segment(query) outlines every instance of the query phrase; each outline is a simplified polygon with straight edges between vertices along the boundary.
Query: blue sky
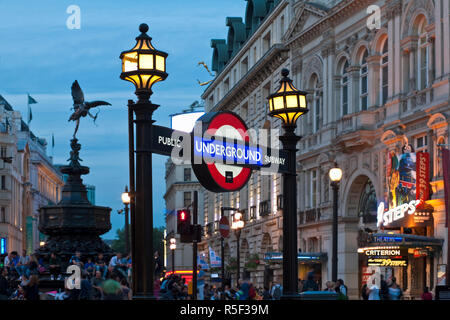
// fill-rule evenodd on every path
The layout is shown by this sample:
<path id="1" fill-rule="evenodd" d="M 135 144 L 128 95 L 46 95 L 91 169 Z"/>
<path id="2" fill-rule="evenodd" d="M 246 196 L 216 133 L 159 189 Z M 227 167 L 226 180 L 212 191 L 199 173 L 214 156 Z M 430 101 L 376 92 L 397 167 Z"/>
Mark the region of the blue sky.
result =
<path id="1" fill-rule="evenodd" d="M 0 1 L 0 93 L 26 120 L 27 112 L 27 92 L 39 102 L 32 105 L 33 117 L 30 127 L 37 136 L 46 138 L 50 145 L 53 132 L 55 136 L 54 163 L 66 163 L 69 156 L 69 141 L 74 129 L 74 122 L 67 122 L 71 112 L 72 102 L 70 88 L 73 81 L 78 80 L 87 101 L 102 99 L 111 103 L 112 107 L 103 107 L 95 125 L 89 118 L 82 119 L 77 136 L 82 146 L 80 156 L 83 160 L 82 164 L 91 167 L 91 173 L 84 177 L 84 183 L 96 185 L 96 204 L 112 207 L 111 220 L 113 229 L 102 237 L 109 239 L 114 238 L 116 229 L 123 226 L 124 217 L 116 212 L 123 207 L 120 196 L 128 182 L 127 99 L 135 99 L 133 84 L 118 79 L 121 69 L 120 52 L 131 48 L 135 43 L 139 24 L 144 22 L 149 25 L 149 34 L 155 47 L 168 53 L 167 65 L 168 79 L 153 86 L 152 102 L 161 106 L 153 115 L 157 125 L 170 126 L 169 115 L 185 109 L 195 100 L 199 100 L 204 88 L 198 85 L 197 79 L 204 81 L 212 79 L 206 71 L 196 63 L 204 60 L 210 67 L 212 53 L 210 38 L 226 38 L 228 32 L 224 22 L 227 16 L 244 16 L 246 0 L 202 0 L 188 1 L 176 0 L 166 1 L 154 0 L 144 1 L 130 0 L 124 1 L 46 0 L 34 1 Z M 154 226 L 163 226 L 165 207 L 163 196 L 165 191 L 164 172 L 165 156 L 153 155 L 154 203 Z M 81 29 L 67 29 L 66 22 L 70 15 L 65 12 L 70 5 L 78 5 L 81 10 Z"/>

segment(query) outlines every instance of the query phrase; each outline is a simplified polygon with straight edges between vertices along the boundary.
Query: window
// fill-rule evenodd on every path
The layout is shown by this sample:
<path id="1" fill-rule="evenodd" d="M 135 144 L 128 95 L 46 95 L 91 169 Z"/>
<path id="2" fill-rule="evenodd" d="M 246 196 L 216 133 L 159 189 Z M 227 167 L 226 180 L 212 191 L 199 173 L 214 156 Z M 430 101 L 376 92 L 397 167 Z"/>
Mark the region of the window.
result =
<path id="1" fill-rule="evenodd" d="M 184 168 L 184 181 L 191 181 L 191 169 L 189 168 Z"/>
<path id="2" fill-rule="evenodd" d="M 309 87 L 312 88 L 313 92 L 313 110 L 312 114 L 313 120 L 312 119 L 313 127 L 313 133 L 314 133 L 318 131 L 320 127 L 321 117 L 322 102 L 321 95 L 321 88 L 319 88 L 319 79 L 317 75 L 315 74 L 314 73 L 310 80 L 310 84 Z"/>
<path id="3" fill-rule="evenodd" d="M 416 152 L 427 152 L 427 143 L 428 143 L 427 139 L 427 135 L 422 135 L 424 136 L 417 137 L 416 140 Z"/>
<path id="4" fill-rule="evenodd" d="M 241 117 L 245 120 L 247 119 L 248 113 L 248 105 L 246 102 L 245 104 L 241 106 Z"/>
<path id="5" fill-rule="evenodd" d="M 348 81 L 349 75 L 348 77 L 347 69 L 349 66 L 348 61 L 345 61 L 344 65 L 342 68 L 341 90 L 341 105 L 342 115 L 347 115 L 348 113 Z"/>
<path id="6" fill-rule="evenodd" d="M 281 41 L 281 40 L 284 34 L 285 22 L 284 16 L 283 15 L 280 19 L 280 43 Z"/>
<path id="7" fill-rule="evenodd" d="M 0 216 L 0 223 L 7 223 L 6 216 L 6 209 L 5 207 L 1 207 Z"/>
<path id="8" fill-rule="evenodd" d="M 269 31 L 265 37 L 264 35 L 263 42 L 263 53 L 267 52 L 269 50 L 271 43 L 271 35 Z"/>
<path id="9" fill-rule="evenodd" d="M 310 204 L 311 204 L 311 208 L 313 208 L 317 207 L 317 172 L 316 170 L 312 170 L 311 172 L 311 176 L 310 195 L 311 199 Z"/>
<path id="10" fill-rule="evenodd" d="M 1 146 L 0 151 L 0 157 L 2 158 L 6 158 L 7 156 L 6 157 L 7 151 L 7 147 L 5 146 Z"/>
<path id="11" fill-rule="evenodd" d="M 368 53 L 365 49 L 361 59 L 360 80 L 360 110 L 367 110 L 368 104 L 368 70 L 367 59 Z"/>
<path id="12" fill-rule="evenodd" d="M 227 78 L 224 82 L 224 94 L 226 94 L 229 90 L 229 86 L 230 88 L 229 83 L 229 78 Z"/>
<path id="13" fill-rule="evenodd" d="M 191 197 L 191 192 L 184 192 L 184 207 L 186 208 L 190 206 L 192 202 Z"/>
<path id="14" fill-rule="evenodd" d="M 6 177 L 7 176 L 3 175 L 1 177 L 1 190 L 6 190 Z"/>
<path id="15" fill-rule="evenodd" d="M 429 43 L 428 45 L 426 30 L 425 31 L 426 20 L 423 18 L 420 23 L 418 28 L 419 44 L 418 57 L 417 62 L 418 60 L 418 89 L 421 90 L 428 86 L 428 75 L 429 53 Z"/>
<path id="16" fill-rule="evenodd" d="M 380 88 L 380 94 L 381 104 L 383 105 L 386 103 L 388 95 L 388 42 L 386 38 L 383 46 L 381 60 L 381 67 Z"/>
<path id="17" fill-rule="evenodd" d="M 243 77 L 248 71 L 248 59 L 246 56 L 246 58 L 242 60 L 241 65 L 241 77 Z"/>

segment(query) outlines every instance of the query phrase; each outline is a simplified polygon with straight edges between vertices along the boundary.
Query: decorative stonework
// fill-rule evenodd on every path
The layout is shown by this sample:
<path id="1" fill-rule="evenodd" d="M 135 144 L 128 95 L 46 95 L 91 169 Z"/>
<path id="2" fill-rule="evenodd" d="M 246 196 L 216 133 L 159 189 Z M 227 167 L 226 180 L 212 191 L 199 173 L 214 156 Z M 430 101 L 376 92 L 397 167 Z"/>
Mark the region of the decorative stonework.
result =
<path id="1" fill-rule="evenodd" d="M 315 73 L 318 77 L 319 82 L 323 82 L 323 64 L 320 58 L 316 55 L 313 56 L 313 57 L 307 60 L 302 69 L 304 70 L 303 75 L 303 83 L 302 88 L 308 88 L 309 86 L 308 82 L 311 77 L 311 75 Z"/>
<path id="2" fill-rule="evenodd" d="M 402 26 L 402 39 L 405 38 L 409 35 L 411 35 L 413 27 L 412 24 L 413 23 L 412 19 L 416 17 L 416 11 L 420 10 L 420 9 L 425 11 L 427 16 L 427 20 L 428 24 L 432 24 L 435 22 L 434 13 L 434 8 L 433 1 L 427 0 L 412 0 L 407 4 L 405 4 L 403 9 L 404 15 Z"/>

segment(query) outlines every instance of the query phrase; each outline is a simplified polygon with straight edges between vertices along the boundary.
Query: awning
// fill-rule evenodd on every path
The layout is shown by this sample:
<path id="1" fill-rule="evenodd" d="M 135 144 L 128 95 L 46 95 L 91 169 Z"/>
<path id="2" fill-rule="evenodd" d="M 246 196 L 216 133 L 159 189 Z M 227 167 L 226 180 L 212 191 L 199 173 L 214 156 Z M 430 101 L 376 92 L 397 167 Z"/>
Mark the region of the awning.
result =
<path id="1" fill-rule="evenodd" d="M 303 263 L 318 263 L 322 262 L 327 261 L 327 253 L 325 252 L 305 252 L 303 253 L 298 253 L 298 262 Z M 283 257 L 283 253 L 281 252 L 270 252 L 264 254 L 264 260 L 270 262 L 282 262 Z"/>
<path id="2" fill-rule="evenodd" d="M 386 246 L 393 245 L 405 247 L 442 247 L 444 240 L 436 238 L 430 237 L 407 234 L 399 234 L 379 233 L 371 234 L 368 240 L 368 246 Z"/>

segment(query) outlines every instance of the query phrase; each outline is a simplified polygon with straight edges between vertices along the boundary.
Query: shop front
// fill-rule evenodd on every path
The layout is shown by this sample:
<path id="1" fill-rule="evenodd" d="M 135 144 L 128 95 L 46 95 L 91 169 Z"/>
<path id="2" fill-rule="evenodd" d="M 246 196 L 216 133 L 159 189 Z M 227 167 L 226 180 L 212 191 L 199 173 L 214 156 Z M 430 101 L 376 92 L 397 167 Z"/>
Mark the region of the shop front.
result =
<path id="1" fill-rule="evenodd" d="M 366 234 L 366 241 L 363 246 L 358 249 L 359 257 L 359 288 L 361 292 L 363 284 L 367 284 L 369 287 L 376 283 L 379 287 L 382 275 L 387 282 L 392 277 L 397 278 L 397 283 L 403 290 L 405 299 L 418 299 L 422 293 L 425 286 L 433 289 L 436 284 L 437 277 L 434 273 L 439 256 L 441 255 L 443 240 L 431 237 L 408 234 L 392 233 L 380 233 Z"/>
<path id="2" fill-rule="evenodd" d="M 302 280 L 307 280 L 308 273 L 313 272 L 314 278 L 321 290 L 322 278 L 322 272 L 323 268 L 326 268 L 327 254 L 326 252 L 303 252 L 298 254 L 298 278 Z M 264 260 L 270 265 L 279 265 L 279 268 L 281 268 L 283 255 L 281 252 L 272 252 L 264 254 Z M 271 271 L 267 271 L 268 275 Z"/>

